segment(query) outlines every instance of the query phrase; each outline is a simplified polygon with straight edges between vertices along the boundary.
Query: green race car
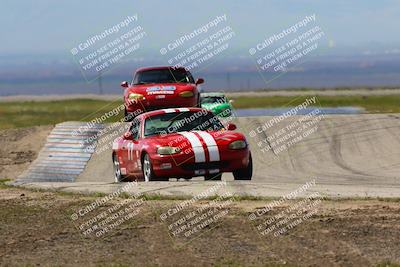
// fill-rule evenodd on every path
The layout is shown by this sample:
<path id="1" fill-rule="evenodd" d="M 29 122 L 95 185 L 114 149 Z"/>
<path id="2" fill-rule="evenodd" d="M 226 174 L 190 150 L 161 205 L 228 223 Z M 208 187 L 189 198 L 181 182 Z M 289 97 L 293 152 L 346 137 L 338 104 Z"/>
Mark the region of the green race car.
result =
<path id="1" fill-rule="evenodd" d="M 203 108 L 212 112 L 216 115 L 222 117 L 227 117 L 231 116 L 232 112 L 232 100 L 228 101 L 228 100 L 223 93 L 202 93 L 201 96 L 201 108 Z"/>

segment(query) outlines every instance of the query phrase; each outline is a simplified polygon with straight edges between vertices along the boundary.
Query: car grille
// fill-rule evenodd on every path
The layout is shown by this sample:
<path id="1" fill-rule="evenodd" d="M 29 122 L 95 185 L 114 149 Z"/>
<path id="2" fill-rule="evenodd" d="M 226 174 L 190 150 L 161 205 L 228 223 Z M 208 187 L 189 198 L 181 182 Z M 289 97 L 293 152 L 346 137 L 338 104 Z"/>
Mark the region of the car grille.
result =
<path id="1" fill-rule="evenodd" d="M 185 170 L 192 170 L 209 169 L 225 168 L 228 164 L 228 162 L 224 161 L 216 161 L 214 162 L 209 162 L 195 163 L 191 163 L 183 164 L 182 167 Z"/>

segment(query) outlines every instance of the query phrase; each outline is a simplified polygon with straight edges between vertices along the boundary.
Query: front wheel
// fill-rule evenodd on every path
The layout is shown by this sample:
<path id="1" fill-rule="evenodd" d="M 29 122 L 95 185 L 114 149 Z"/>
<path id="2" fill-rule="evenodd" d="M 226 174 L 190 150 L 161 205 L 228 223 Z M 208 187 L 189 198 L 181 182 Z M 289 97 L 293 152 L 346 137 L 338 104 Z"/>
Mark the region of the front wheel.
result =
<path id="1" fill-rule="evenodd" d="M 201 99 L 200 92 L 197 97 L 197 107 L 200 108 L 201 108 Z"/>
<path id="2" fill-rule="evenodd" d="M 125 107 L 124 112 L 124 121 L 127 122 L 131 122 L 133 120 L 132 115 L 132 113 L 129 113 Z"/>
<path id="3" fill-rule="evenodd" d="M 251 180 L 252 176 L 253 168 L 252 161 L 252 157 L 250 153 L 249 158 L 249 160 L 248 165 L 244 168 L 233 171 L 234 180 Z"/>
<path id="4" fill-rule="evenodd" d="M 147 154 L 145 154 L 143 158 L 142 166 L 142 170 L 144 179 L 145 182 L 154 181 L 168 181 L 168 178 L 164 177 L 160 177 L 156 176 L 154 172 L 152 163 L 149 155 Z"/>

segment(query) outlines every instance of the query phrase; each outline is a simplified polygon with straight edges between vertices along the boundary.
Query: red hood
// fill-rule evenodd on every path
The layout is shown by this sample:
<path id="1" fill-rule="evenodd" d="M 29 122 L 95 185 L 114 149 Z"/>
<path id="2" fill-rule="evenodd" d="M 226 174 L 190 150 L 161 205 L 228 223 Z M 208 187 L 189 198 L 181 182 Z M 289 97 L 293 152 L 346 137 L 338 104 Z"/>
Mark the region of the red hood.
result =
<path id="1" fill-rule="evenodd" d="M 161 146 L 171 146 L 176 147 L 178 146 L 189 147 L 193 146 L 193 141 L 191 144 L 188 139 L 185 135 L 185 133 L 194 133 L 196 137 L 201 143 L 205 143 L 204 138 L 211 135 L 212 138 L 218 146 L 226 146 L 233 141 L 238 140 L 246 140 L 244 135 L 240 133 L 231 131 L 223 130 L 225 131 L 214 131 L 210 132 L 202 131 L 184 132 L 180 133 L 173 133 L 162 136 L 157 135 L 149 137 L 148 138 L 153 140 Z"/>

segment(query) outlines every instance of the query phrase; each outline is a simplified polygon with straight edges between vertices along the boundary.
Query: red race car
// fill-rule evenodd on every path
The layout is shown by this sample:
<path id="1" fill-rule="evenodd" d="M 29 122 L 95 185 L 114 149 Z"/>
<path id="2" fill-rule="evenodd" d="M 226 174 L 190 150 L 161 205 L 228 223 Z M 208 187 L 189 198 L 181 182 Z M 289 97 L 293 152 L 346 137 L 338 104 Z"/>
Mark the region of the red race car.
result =
<path id="1" fill-rule="evenodd" d="M 197 85 L 201 84 L 205 81 L 200 78 L 195 81 L 189 71 L 182 67 L 178 68 L 165 66 L 167 67 L 155 67 L 141 68 L 136 71 L 134 78 L 131 84 L 125 81 L 121 83 L 122 87 L 126 88 L 124 93 L 125 113 L 125 120 L 130 121 L 139 114 L 149 111 L 163 108 L 182 107 L 194 107 L 199 106 L 200 98 L 200 94 Z"/>
<path id="2" fill-rule="evenodd" d="M 112 156 L 116 182 L 133 180 L 156 181 L 168 181 L 168 178 L 182 178 L 189 179 L 196 176 L 204 176 L 206 180 L 221 180 L 222 172 L 232 172 L 235 180 L 250 180 L 252 175 L 252 159 L 248 144 L 244 135 L 233 131 L 237 127 L 233 124 L 224 127 L 217 117 L 211 112 L 200 108 L 171 108 L 147 112 L 138 116 L 131 122 L 129 131 L 122 136 L 114 140 Z"/>

